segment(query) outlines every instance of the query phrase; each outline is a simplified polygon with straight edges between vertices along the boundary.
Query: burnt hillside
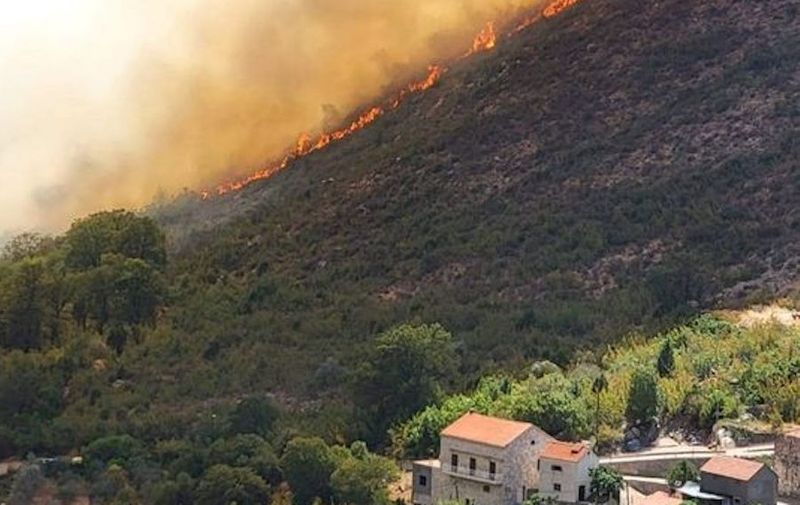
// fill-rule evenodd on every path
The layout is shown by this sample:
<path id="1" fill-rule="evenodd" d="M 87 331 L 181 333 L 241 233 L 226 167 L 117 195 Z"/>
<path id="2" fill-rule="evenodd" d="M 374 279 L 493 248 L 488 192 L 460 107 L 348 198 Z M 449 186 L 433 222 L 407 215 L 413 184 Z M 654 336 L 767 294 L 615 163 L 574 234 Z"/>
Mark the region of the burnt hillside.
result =
<path id="1" fill-rule="evenodd" d="M 362 343 L 392 324 L 408 320 L 441 321 L 463 344 L 467 378 L 484 369 L 516 365 L 538 355 L 561 361 L 574 352 L 639 327 L 655 327 L 704 307 L 737 304 L 769 296 L 791 294 L 800 275 L 800 188 L 800 9 L 795 1 L 586 0 L 557 17 L 541 21 L 487 53 L 453 66 L 437 87 L 414 97 L 361 133 L 299 161 L 274 178 L 200 207 L 186 202 L 161 211 L 161 220 L 175 232 L 205 220 L 225 223 L 182 238 L 172 274 L 177 291 L 169 316 L 176 331 L 193 336 L 189 350 L 204 362 L 202 370 L 237 370 L 238 379 L 220 379 L 227 388 L 276 387 L 302 393 L 326 357 L 347 369 Z"/>

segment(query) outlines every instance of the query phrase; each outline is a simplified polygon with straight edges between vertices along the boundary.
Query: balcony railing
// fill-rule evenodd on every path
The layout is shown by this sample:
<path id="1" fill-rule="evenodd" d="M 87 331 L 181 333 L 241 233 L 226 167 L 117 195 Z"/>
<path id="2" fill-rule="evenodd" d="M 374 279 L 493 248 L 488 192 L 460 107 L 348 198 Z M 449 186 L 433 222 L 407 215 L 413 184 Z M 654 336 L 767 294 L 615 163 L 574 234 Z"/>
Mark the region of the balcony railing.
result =
<path id="1" fill-rule="evenodd" d="M 493 483 L 500 484 L 503 480 L 503 475 L 497 472 L 491 473 L 487 471 L 478 469 L 473 469 L 463 466 L 455 466 L 448 464 L 442 466 L 443 473 L 453 476 L 461 477 L 488 483 Z"/>

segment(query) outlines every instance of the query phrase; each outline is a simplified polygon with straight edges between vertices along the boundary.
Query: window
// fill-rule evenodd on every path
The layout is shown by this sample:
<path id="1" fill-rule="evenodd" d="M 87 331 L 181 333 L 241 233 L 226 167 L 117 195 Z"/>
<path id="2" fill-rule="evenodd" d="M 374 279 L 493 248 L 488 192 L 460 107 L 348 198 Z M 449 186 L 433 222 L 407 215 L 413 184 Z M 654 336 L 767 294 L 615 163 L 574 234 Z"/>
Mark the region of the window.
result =
<path id="1" fill-rule="evenodd" d="M 541 460 L 537 460 L 537 470 L 541 470 Z"/>
<path id="2" fill-rule="evenodd" d="M 484 487 L 483 485 L 483 491 L 486 493 L 490 493 L 491 489 L 489 485 L 485 485 Z"/>
<path id="3" fill-rule="evenodd" d="M 423 475 L 419 475 L 418 482 L 419 486 L 422 487 L 426 487 L 427 485 L 427 476 Z"/>
<path id="4" fill-rule="evenodd" d="M 489 465 L 489 476 L 491 480 L 494 480 L 496 475 L 496 463 L 494 462 L 490 462 Z"/>
<path id="5" fill-rule="evenodd" d="M 475 458 L 470 458 L 469 463 L 469 471 L 470 475 L 475 475 L 476 468 L 477 464 Z"/>
<path id="6" fill-rule="evenodd" d="M 452 471 L 456 472 L 457 471 L 458 463 L 458 455 L 456 454 L 452 454 L 451 457 L 451 467 Z"/>
<path id="7" fill-rule="evenodd" d="M 551 465 L 551 470 L 555 472 L 560 472 L 563 470 L 561 465 Z"/>
<path id="8" fill-rule="evenodd" d="M 553 486 L 554 491 L 560 492 L 562 488 L 561 489 L 561 484 L 557 483 L 556 482 Z"/>

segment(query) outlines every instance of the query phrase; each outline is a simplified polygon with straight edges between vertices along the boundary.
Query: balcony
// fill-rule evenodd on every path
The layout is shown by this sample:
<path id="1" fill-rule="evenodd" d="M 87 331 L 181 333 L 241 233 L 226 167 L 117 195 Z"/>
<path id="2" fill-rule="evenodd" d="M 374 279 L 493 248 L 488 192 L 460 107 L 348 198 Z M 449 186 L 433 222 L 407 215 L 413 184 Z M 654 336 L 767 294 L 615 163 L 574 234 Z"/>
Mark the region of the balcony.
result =
<path id="1" fill-rule="evenodd" d="M 478 469 L 473 469 L 463 466 L 455 467 L 449 464 L 443 464 L 441 468 L 442 472 L 447 475 L 473 480 L 488 484 L 494 484 L 498 485 L 502 484 L 503 479 L 503 475 L 497 472 L 493 473 Z"/>

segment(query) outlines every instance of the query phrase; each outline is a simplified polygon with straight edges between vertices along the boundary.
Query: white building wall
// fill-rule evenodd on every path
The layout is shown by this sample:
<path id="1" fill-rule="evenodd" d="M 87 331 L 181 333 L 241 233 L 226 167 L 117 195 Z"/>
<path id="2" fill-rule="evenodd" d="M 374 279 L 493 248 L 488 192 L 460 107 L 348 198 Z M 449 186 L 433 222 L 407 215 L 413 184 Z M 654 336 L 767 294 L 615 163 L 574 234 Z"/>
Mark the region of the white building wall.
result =
<path id="1" fill-rule="evenodd" d="M 516 505 L 524 500 L 523 492 L 538 489 L 539 476 L 536 466 L 539 454 L 546 444 L 554 439 L 536 427 L 532 427 L 504 448 L 496 447 L 449 437 L 442 437 L 439 458 L 441 467 L 436 473 L 432 489 L 431 503 L 435 504 L 442 500 L 457 499 L 463 503 L 468 500 L 472 505 Z M 454 453 L 458 455 L 458 468 L 454 475 L 451 466 L 451 458 Z M 495 481 L 488 480 L 491 461 L 496 465 Z M 470 457 L 476 460 L 475 476 L 469 476 Z M 429 504 L 418 502 L 422 505 Z"/>
<path id="2" fill-rule="evenodd" d="M 590 453 L 585 457 L 576 463 L 542 458 L 540 462 L 540 495 L 551 497 L 562 503 L 578 503 L 580 486 L 585 486 L 586 497 L 589 493 L 591 481 L 589 470 L 599 465 L 598 457 L 594 453 Z M 561 491 L 555 491 L 555 484 L 560 485 Z M 554 466 L 561 467 L 561 471 L 552 470 Z"/>

